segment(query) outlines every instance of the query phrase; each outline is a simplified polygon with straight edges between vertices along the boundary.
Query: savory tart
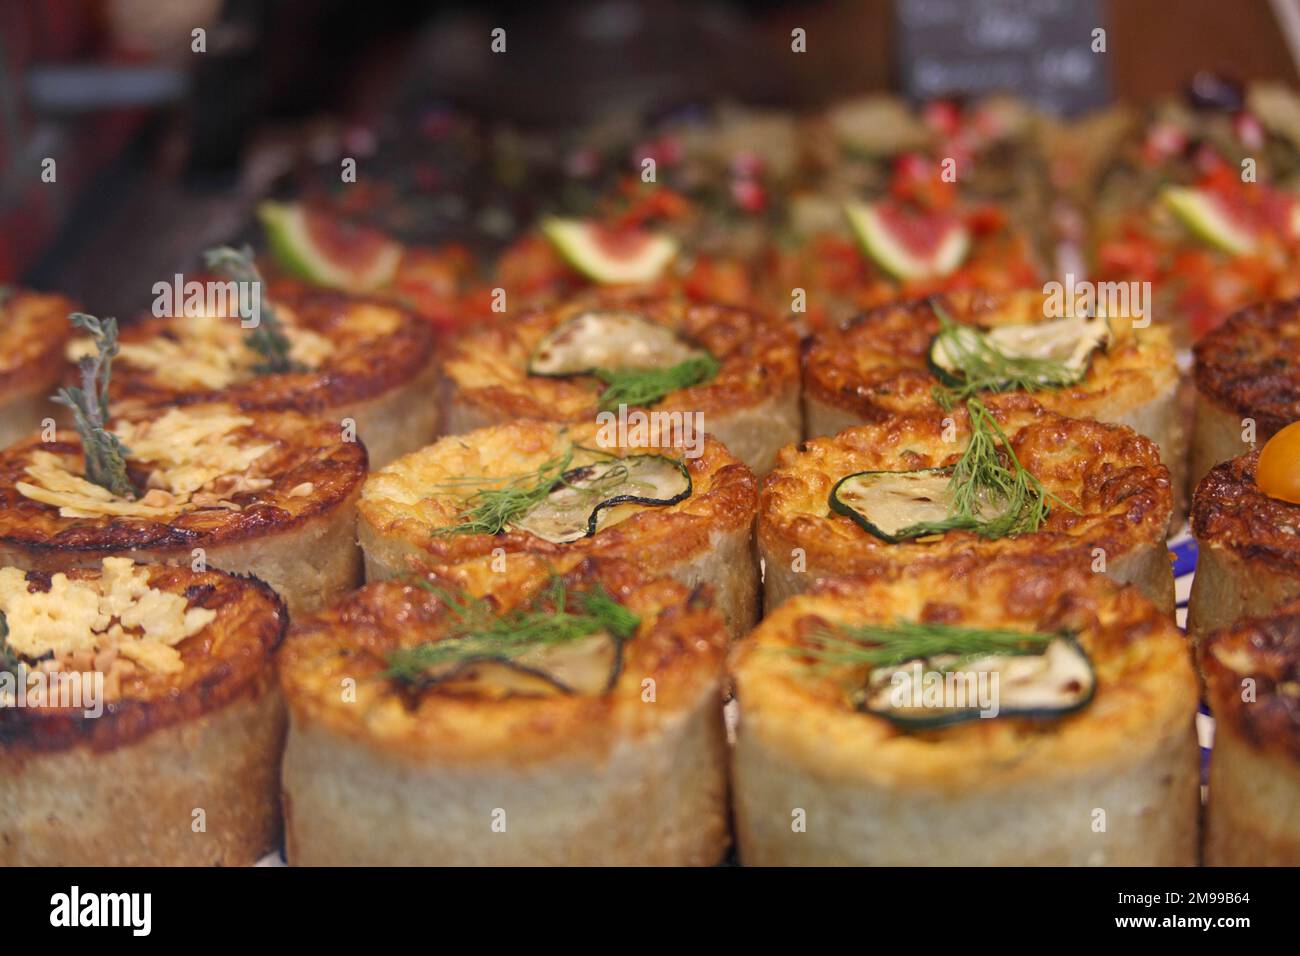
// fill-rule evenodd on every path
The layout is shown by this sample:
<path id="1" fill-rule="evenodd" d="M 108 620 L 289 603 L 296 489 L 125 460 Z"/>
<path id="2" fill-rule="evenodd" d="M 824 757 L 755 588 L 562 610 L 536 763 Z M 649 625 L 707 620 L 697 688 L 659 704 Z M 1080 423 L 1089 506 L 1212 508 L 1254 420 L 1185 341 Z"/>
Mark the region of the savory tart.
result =
<path id="1" fill-rule="evenodd" d="M 1300 299 L 1257 304 L 1234 314 L 1195 345 L 1196 419 L 1191 454 L 1191 478 L 1198 483 L 1215 464 L 1244 454 L 1266 441 L 1285 425 L 1300 419 Z"/>
<path id="2" fill-rule="evenodd" d="M 831 436 L 847 426 L 934 408 L 933 389 L 941 384 L 983 392 L 1030 391 L 1041 405 L 1066 416 L 1123 424 L 1157 442 L 1177 490 L 1182 487 L 1186 446 L 1179 401 L 1179 378 L 1167 329 L 1157 326 L 1136 330 L 1128 318 L 1076 314 L 1072 308 L 1056 310 L 1044 292 L 1029 290 L 993 296 L 976 293 L 954 293 L 872 309 L 844 328 L 816 335 L 806 355 L 803 381 L 807 434 Z"/>
<path id="3" fill-rule="evenodd" d="M 489 557 L 420 577 L 370 584 L 331 609 L 297 622 L 277 661 L 291 717 L 283 775 L 288 860 L 293 865 L 706 865 L 719 862 L 728 843 L 721 677 L 727 635 L 721 619 L 709 606 L 708 590 L 643 576 L 631 563 L 566 555 L 553 567 L 549 558 L 512 554 L 501 564 Z"/>
<path id="4" fill-rule="evenodd" d="M 679 298 L 626 297 L 607 293 L 580 297 L 468 335 L 458 341 L 444 367 L 449 384 L 447 431 L 453 434 L 521 418 L 570 422 L 594 421 L 599 414 L 618 415 L 621 407 L 644 408 L 696 422 L 760 475 L 771 469 L 778 449 L 800 437 L 798 342 L 791 328 L 748 310 L 714 304 L 693 304 Z"/>
<path id="5" fill-rule="evenodd" d="M 100 456 L 115 452 L 96 437 L 88 469 L 85 443 L 76 432 L 60 430 L 48 444 L 35 437 L 0 451 L 0 564 L 46 572 L 97 566 L 106 555 L 125 555 L 143 561 L 211 567 L 254 574 L 277 589 L 293 614 L 325 604 L 358 584 L 362 565 L 355 540 L 355 507 L 368 466 L 363 444 L 344 441 L 336 423 L 294 411 L 244 410 L 231 404 L 209 403 L 133 411 L 110 421 L 108 435 L 125 455 L 116 483 L 94 472 Z"/>
<path id="6" fill-rule="evenodd" d="M 1169 479 L 1153 442 L 1123 426 L 1067 418 L 1041 408 L 1027 395 L 1007 394 L 979 406 L 974 422 L 967 409 L 899 417 L 846 429 L 834 438 L 815 438 L 783 450 L 776 469 L 764 480 L 756 537 L 764 568 L 765 605 L 769 610 L 821 577 L 855 574 L 883 566 L 929 565 L 960 551 L 987 557 L 1005 554 L 1033 557 L 1067 553 L 1082 569 L 1102 571 L 1120 582 L 1136 584 L 1156 604 L 1172 612 L 1174 598 L 1172 570 L 1165 544 L 1173 504 Z"/>
<path id="7" fill-rule="evenodd" d="M 752 472 L 712 438 L 696 434 L 688 442 L 649 426 L 623 435 L 592 423 L 567 425 L 524 420 L 445 438 L 368 476 L 358 507 L 358 531 L 369 581 L 392 577 L 417 567 L 451 564 L 484 556 L 526 552 L 555 557 L 573 553 L 626 558 L 654 574 L 673 577 L 689 587 L 705 582 L 714 588 L 716 604 L 734 634 L 743 634 L 756 619 L 758 572 L 750 541 L 757 501 L 757 482 Z"/>
<path id="8" fill-rule="evenodd" d="M 433 331 L 419 318 L 392 303 L 350 297 L 341 293 L 303 288 L 291 295 L 281 282 L 275 300 L 262 302 L 259 327 L 245 330 L 237 316 L 210 315 L 198 310 L 173 309 L 175 315 L 145 317 L 123 328 L 110 393 L 117 410 L 156 406 L 179 406 L 217 401 L 229 402 L 245 410 L 289 410 L 319 415 L 364 441 L 375 467 L 428 443 L 438 434 L 437 381 Z M 91 340 L 80 337 L 70 344 L 68 357 L 76 361 L 94 350 Z"/>
<path id="9" fill-rule="evenodd" d="M 1266 616 L 1249 618 L 1209 636 L 1199 647 L 1200 665 L 1216 727 L 1211 758 L 1205 853 L 1207 865 L 1238 866 L 1300 866 L 1300 602 L 1292 601 Z"/>
<path id="10" fill-rule="evenodd" d="M 70 333 L 68 317 L 73 305 L 61 296 L 0 286 L 0 331 L 6 345 L 0 352 L 0 447 L 38 434 L 43 420 L 52 413 L 47 399 L 55 389 L 63 372 L 63 350 Z"/>
<path id="11" fill-rule="evenodd" d="M 50 574 L 0 565 L 0 862 L 4 866 L 249 865 L 278 845 L 280 836 L 279 770 L 285 727 L 284 707 L 270 662 L 288 624 L 284 605 L 271 589 L 255 579 L 177 567 L 137 565 L 127 558 L 111 557 L 94 567 Z"/>
<path id="12" fill-rule="evenodd" d="M 1198 546 L 1197 570 L 1193 579 L 1188 616 L 1188 631 L 1199 636 L 1233 624 L 1242 617 L 1263 615 L 1300 594 L 1300 465 L 1300 425 L 1294 424 L 1282 430 L 1260 450 L 1215 465 L 1196 488 L 1191 507 L 1191 527 Z"/>
<path id="13" fill-rule="evenodd" d="M 1171 619 L 1130 587 L 1121 588 L 1070 561 L 1040 557 L 995 559 L 973 554 L 940 563 L 882 570 L 863 578 L 826 581 L 780 606 L 732 651 L 730 666 L 740 711 L 731 780 L 740 861 L 752 865 L 1190 865 L 1196 862 L 1199 764 L 1195 733 L 1196 683 L 1183 638 Z"/>

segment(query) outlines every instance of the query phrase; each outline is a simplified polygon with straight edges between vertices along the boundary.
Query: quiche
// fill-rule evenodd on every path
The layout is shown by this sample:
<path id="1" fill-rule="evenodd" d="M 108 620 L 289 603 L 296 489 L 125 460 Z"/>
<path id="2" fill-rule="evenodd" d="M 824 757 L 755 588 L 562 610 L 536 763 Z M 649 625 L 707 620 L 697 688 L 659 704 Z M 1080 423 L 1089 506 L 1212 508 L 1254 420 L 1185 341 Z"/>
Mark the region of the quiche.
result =
<path id="1" fill-rule="evenodd" d="M 671 431 L 646 428 L 624 434 L 590 423 L 569 425 L 522 420 L 445 438 L 368 476 L 358 506 L 358 532 L 369 582 L 393 577 L 415 568 L 525 552 L 554 557 L 575 554 L 627 558 L 654 574 L 673 577 L 690 588 L 705 582 L 713 587 L 717 606 L 734 635 L 744 634 L 757 617 L 758 571 L 750 542 L 758 494 L 754 473 L 710 436 L 682 443 Z"/>
<path id="2" fill-rule="evenodd" d="M 726 631 L 704 588 L 646 576 L 629 562 L 572 555 L 558 559 L 513 553 L 502 565 L 487 557 L 425 575 L 370 584 L 328 610 L 297 621 L 277 660 L 290 717 L 283 776 L 287 855 L 291 865 L 711 865 L 719 862 L 728 844 L 725 743 L 721 683 Z"/>
<path id="3" fill-rule="evenodd" d="M 1217 463 L 1240 456 L 1261 445 L 1285 425 L 1300 419 L 1300 300 L 1289 299 L 1255 305 L 1234 314 L 1194 345 L 1194 378 L 1196 390 L 1196 416 L 1191 455 L 1192 482 L 1199 482 Z"/>
<path id="4" fill-rule="evenodd" d="M 966 554 L 941 562 L 879 569 L 866 576 L 823 581 L 772 611 L 748 639 L 734 646 L 729 662 L 738 704 L 737 739 L 731 756 L 734 817 L 740 862 L 747 865 L 997 866 L 1002 865 L 1193 865 L 1198 857 L 1199 759 L 1194 727 L 1197 708 L 1196 681 L 1183 638 L 1171 619 L 1137 592 L 1061 558 Z"/>
<path id="5" fill-rule="evenodd" d="M 181 567 L 136 564 L 127 557 L 109 557 L 91 567 L 52 573 L 0 566 L 0 790 L 0 865 L 63 866 L 249 865 L 280 844 L 279 770 L 286 719 L 270 660 L 289 623 L 284 605 L 271 589 L 255 579 Z"/>
<path id="6" fill-rule="evenodd" d="M 956 553 L 1037 557 L 1061 553 L 1085 570 L 1103 572 L 1120 582 L 1136 584 L 1155 604 L 1173 613 L 1173 575 L 1165 543 L 1173 504 L 1169 476 L 1152 441 L 1123 426 L 1069 418 L 1041 408 L 1026 394 L 1010 394 L 988 399 L 988 409 L 1024 470 L 1042 486 L 1049 513 L 1036 530 L 990 536 L 970 528 L 915 535 L 908 529 L 946 519 L 953 509 L 954 469 L 969 447 L 971 428 L 967 409 L 902 416 L 846 429 L 833 438 L 815 438 L 783 450 L 776 469 L 765 479 L 760 499 L 756 541 L 764 566 L 765 606 L 770 610 L 820 577 L 857 574 L 877 568 L 931 565 Z M 993 518 L 1004 502 L 980 489 L 978 514 Z"/>
<path id="7" fill-rule="evenodd" d="M 238 317 L 174 310 L 180 314 L 145 317 L 121 328 L 119 353 L 114 362 L 110 397 L 115 410 L 227 402 L 245 410 L 286 410 L 319 415 L 364 443 L 375 467 L 426 444 L 438 434 L 437 369 L 434 360 L 434 334 L 427 323 L 395 304 L 305 288 L 279 282 L 271 305 L 288 344 L 289 371 L 263 372 L 264 359 L 250 344 L 250 334 Z M 91 338 L 75 338 L 69 345 L 67 357 L 74 362 L 95 351 Z"/>
<path id="8" fill-rule="evenodd" d="M 126 470 L 133 488 L 120 495 L 84 478 L 83 446 L 76 432 L 60 430 L 48 444 L 34 437 L 0 451 L 0 564 L 45 572 L 97 566 L 104 557 L 118 554 L 139 560 L 256 574 L 283 596 L 293 614 L 321 606 L 358 584 L 362 566 L 355 540 L 355 508 L 368 467 L 364 445 L 343 440 L 336 423 L 294 411 L 244 410 L 231 403 L 205 403 L 134 411 L 116 418 L 110 426 L 127 449 Z"/>
<path id="9" fill-rule="evenodd" d="M 0 334 L 4 336 L 5 347 L 0 353 L 0 447 L 39 434 L 44 419 L 53 413 L 48 398 L 55 390 L 63 372 L 62 352 L 70 334 L 68 315 L 73 309 L 72 303 L 61 296 L 0 285 Z"/>
<path id="10" fill-rule="evenodd" d="M 1197 569 L 1193 579 L 1188 614 L 1188 631 L 1199 637 L 1232 624 L 1244 617 L 1263 615 L 1291 599 L 1300 597 L 1300 504 L 1273 497 L 1260 487 L 1258 479 L 1262 449 L 1214 465 L 1196 488 L 1191 506 L 1191 528 L 1198 546 Z"/>
<path id="11" fill-rule="evenodd" d="M 1205 863 L 1212 866 L 1300 866 L 1300 601 L 1293 600 L 1265 615 L 1244 619 L 1205 638 L 1198 651 L 1209 704 L 1215 721 L 1205 839 Z"/>
<path id="12" fill-rule="evenodd" d="M 772 468 L 778 448 L 800 438 L 798 341 L 791 327 L 740 307 L 691 302 L 679 297 L 642 297 L 608 292 L 571 298 L 554 307 L 532 311 L 515 320 L 493 324 L 466 335 L 455 344 L 444 367 L 448 384 L 447 433 L 455 434 L 520 418 L 581 423 L 619 414 L 620 407 L 684 420 L 715 437 L 760 476 Z"/>
<path id="13" fill-rule="evenodd" d="M 945 322 L 961 326 L 959 342 L 974 352 L 990 347 L 1006 356 L 1049 361 L 1060 374 L 1043 378 L 1031 392 L 1042 406 L 1072 418 L 1088 418 L 1125 425 L 1155 441 L 1178 489 L 1182 489 L 1186 443 L 1179 397 L 1179 377 L 1167 328 L 1155 325 L 1137 330 L 1127 317 L 1100 318 L 1071 314 L 1038 289 L 992 295 L 974 292 L 953 292 L 916 301 L 891 304 L 866 312 L 845 327 L 816 334 L 804 359 L 804 397 L 807 435 L 833 435 L 848 426 L 934 408 L 933 389 L 941 384 L 961 385 L 967 378 L 940 335 Z M 998 382 L 997 389 L 1020 390 L 1009 380 Z"/>

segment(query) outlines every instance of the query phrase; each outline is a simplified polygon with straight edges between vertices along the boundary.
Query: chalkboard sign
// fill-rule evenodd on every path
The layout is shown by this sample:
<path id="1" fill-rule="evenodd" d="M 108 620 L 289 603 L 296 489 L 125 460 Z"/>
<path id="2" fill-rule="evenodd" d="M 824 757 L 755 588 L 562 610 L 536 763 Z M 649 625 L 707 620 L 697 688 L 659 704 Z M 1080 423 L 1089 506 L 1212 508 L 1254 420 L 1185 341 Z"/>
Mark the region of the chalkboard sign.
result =
<path id="1" fill-rule="evenodd" d="M 1060 113 L 1075 113 L 1105 104 L 1109 94 L 1108 52 L 1094 52 L 1094 30 L 1105 26 L 1102 0 L 897 0 L 898 59 L 904 91 L 918 100 L 956 94 L 978 94 L 1001 91 L 1014 93 Z"/>

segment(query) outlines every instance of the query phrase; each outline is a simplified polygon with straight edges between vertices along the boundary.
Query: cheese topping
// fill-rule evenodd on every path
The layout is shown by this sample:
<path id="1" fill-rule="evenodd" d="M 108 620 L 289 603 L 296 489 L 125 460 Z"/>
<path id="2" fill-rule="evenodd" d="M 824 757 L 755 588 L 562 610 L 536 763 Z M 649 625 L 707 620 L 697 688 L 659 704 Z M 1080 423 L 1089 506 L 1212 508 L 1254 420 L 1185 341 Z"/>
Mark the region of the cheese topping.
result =
<path id="1" fill-rule="evenodd" d="M 273 445 L 239 443 L 231 433 L 252 423 L 252 419 L 219 407 L 172 409 L 159 418 L 146 421 L 116 423 L 115 432 L 130 451 L 130 462 L 148 466 L 147 493 L 137 500 L 119 497 L 80 476 L 80 459 L 34 449 L 25 470 L 30 481 L 16 483 L 15 488 L 26 497 L 59 508 L 62 518 L 81 518 L 102 516 L 165 518 L 194 507 L 235 507 L 228 499 L 239 492 L 262 490 L 272 484 L 271 479 L 249 476 L 249 469 Z"/>
<path id="2" fill-rule="evenodd" d="M 179 389 L 216 390 L 253 378 L 253 367 L 264 359 L 246 344 L 247 332 L 236 318 L 200 314 L 176 316 L 169 328 L 173 336 L 155 336 L 143 342 L 122 341 L 118 358 L 126 364 L 147 370 L 163 385 Z M 329 339 L 311 330 L 295 325 L 290 309 L 277 305 L 277 316 L 290 343 L 289 358 L 307 368 L 317 368 L 334 352 L 334 345 Z M 69 342 L 67 356 L 73 363 L 96 353 L 92 338 L 82 337 Z"/>
<path id="3" fill-rule="evenodd" d="M 56 662 L 92 654 L 97 667 L 119 655 L 153 673 L 176 673 L 184 667 L 175 645 L 199 632 L 216 618 L 215 610 L 189 607 L 185 596 L 150 587 L 148 570 L 126 558 L 105 558 L 100 577 L 73 580 L 62 573 L 54 574 L 48 591 L 29 591 L 25 571 L 10 567 L 0 569 L 0 606 L 9 627 L 8 644 L 18 655 L 32 662 L 52 655 Z"/>

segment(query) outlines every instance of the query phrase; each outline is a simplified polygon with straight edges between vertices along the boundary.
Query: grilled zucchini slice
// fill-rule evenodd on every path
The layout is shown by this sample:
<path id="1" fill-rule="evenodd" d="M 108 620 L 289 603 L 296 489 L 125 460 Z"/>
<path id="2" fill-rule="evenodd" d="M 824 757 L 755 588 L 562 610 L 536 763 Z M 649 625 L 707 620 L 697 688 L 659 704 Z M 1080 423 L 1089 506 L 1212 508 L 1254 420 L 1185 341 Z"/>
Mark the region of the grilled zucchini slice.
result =
<path id="1" fill-rule="evenodd" d="M 897 543 L 923 535 L 908 530 L 924 523 L 943 521 L 951 516 L 953 498 L 951 488 L 952 467 L 897 471 L 863 471 L 845 476 L 836 483 L 829 494 L 829 506 L 832 511 L 847 516 L 866 531 L 890 543 Z M 997 518 L 1005 509 L 1005 503 L 986 498 L 978 516 L 988 519 Z"/>
<path id="2" fill-rule="evenodd" d="M 995 360 L 1002 359 L 1017 363 L 1016 381 L 1030 380 L 1036 387 L 1049 388 L 1065 387 L 1081 381 L 1087 374 L 1092 355 L 1099 349 L 1105 349 L 1113 338 L 1107 319 L 1102 316 L 1086 317 L 1080 316 L 1062 318 L 1044 322 L 1005 325 L 986 330 L 965 324 L 936 334 L 931 340 L 927 359 L 932 370 L 946 385 L 960 385 L 970 370 L 963 367 L 963 355 Z M 1006 382 L 990 387 L 994 391 L 1010 389 L 1016 383 L 1010 378 Z"/>
<path id="3" fill-rule="evenodd" d="M 666 327 L 650 321 L 633 311 L 624 309 L 595 309 L 582 312 L 560 324 L 539 342 L 529 358 L 528 373 L 535 376 L 558 377 L 588 374 L 599 368 L 613 370 L 639 370 L 668 368 L 707 353 L 688 344 Z"/>

